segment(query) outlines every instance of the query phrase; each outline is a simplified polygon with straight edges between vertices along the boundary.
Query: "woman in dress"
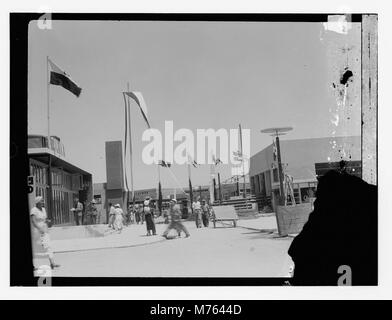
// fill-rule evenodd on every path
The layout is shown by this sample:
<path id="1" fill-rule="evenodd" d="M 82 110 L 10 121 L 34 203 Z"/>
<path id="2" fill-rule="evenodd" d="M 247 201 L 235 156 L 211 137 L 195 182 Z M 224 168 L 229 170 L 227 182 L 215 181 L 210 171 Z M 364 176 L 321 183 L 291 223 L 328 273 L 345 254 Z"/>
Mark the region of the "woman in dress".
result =
<path id="1" fill-rule="evenodd" d="M 144 203 L 143 203 L 139 205 L 139 212 L 140 220 L 140 224 L 144 224 L 145 219 L 144 212 Z"/>
<path id="2" fill-rule="evenodd" d="M 119 232 L 120 234 L 123 228 L 123 211 L 118 203 L 117 205 L 116 203 L 115 208 L 115 212 L 114 225 L 114 229 Z"/>
<path id="3" fill-rule="evenodd" d="M 54 255 L 51 247 L 51 243 L 49 233 L 47 222 L 47 215 L 46 211 L 44 207 L 44 201 L 42 196 L 35 197 L 35 206 L 31 209 L 30 213 L 31 219 L 33 225 L 39 233 L 41 242 L 42 245 L 48 255 L 49 260 L 51 269 L 56 268 L 61 266 L 56 264 L 54 260 Z"/>
<path id="4" fill-rule="evenodd" d="M 134 207 L 135 223 L 138 224 L 139 224 L 140 220 L 140 218 L 139 205 L 137 204 L 136 203 Z"/>
<path id="5" fill-rule="evenodd" d="M 154 235 L 156 235 L 155 225 L 153 217 L 153 212 L 151 207 L 150 206 L 150 198 L 146 198 L 144 202 L 143 208 L 145 220 L 146 222 L 147 232 L 147 236 Z"/>

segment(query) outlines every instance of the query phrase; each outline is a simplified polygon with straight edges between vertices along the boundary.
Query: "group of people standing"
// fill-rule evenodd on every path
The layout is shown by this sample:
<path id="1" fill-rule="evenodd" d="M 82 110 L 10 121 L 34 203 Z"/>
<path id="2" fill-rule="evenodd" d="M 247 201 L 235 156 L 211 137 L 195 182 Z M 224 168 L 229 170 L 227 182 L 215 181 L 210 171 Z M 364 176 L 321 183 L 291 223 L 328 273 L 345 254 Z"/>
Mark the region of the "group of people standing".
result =
<path id="1" fill-rule="evenodd" d="M 131 223 L 142 224 L 146 223 L 147 236 L 156 235 L 156 230 L 154 218 L 154 207 L 151 200 L 148 196 L 142 204 L 135 204 L 132 208 L 131 205 L 125 215 L 119 204 L 114 205 L 110 203 L 109 219 L 108 226 L 116 231 L 121 232 L 124 225 L 127 225 Z M 182 231 L 188 238 L 190 234 L 185 226 L 181 221 L 182 215 L 180 207 L 177 203 L 177 199 L 172 199 L 170 202 L 169 215 L 169 224 L 163 234 L 163 237 L 167 238 L 170 231 L 174 229 L 180 238 Z M 210 217 L 211 209 L 209 205 L 204 199 L 201 202 L 199 197 L 192 205 L 195 215 L 195 219 L 197 228 L 208 227 Z"/>
<path id="2" fill-rule="evenodd" d="M 200 203 L 200 199 L 199 196 L 195 202 L 193 202 L 192 206 L 195 216 L 196 228 L 201 228 L 204 224 L 204 227 L 208 227 L 211 213 L 211 208 L 207 202 L 207 201 L 203 199 Z"/>
<path id="3" fill-rule="evenodd" d="M 168 227 L 166 229 L 163 234 L 163 238 L 164 237 L 168 239 L 168 235 L 171 230 L 175 229 L 179 237 L 181 237 L 181 233 L 184 232 L 187 239 L 190 235 L 190 234 L 185 226 L 181 221 L 181 211 L 179 206 L 177 203 L 176 199 L 172 199 L 170 204 L 169 217 L 170 218 Z M 197 228 L 201 228 L 202 226 L 209 227 L 209 221 L 212 210 L 208 203 L 203 199 L 200 203 L 200 197 L 198 197 L 196 201 L 192 203 L 192 208 L 194 212 L 195 216 L 195 220 Z"/>
<path id="4" fill-rule="evenodd" d="M 74 205 L 71 209 L 74 215 L 74 219 L 75 225 L 78 225 L 97 224 L 98 212 L 96 205 L 96 201 L 94 199 L 90 202 L 84 205 L 80 202 L 78 198 L 75 198 Z"/>
<path id="5" fill-rule="evenodd" d="M 147 236 L 156 235 L 156 231 L 154 219 L 154 209 L 151 200 L 148 196 L 141 205 L 136 204 L 134 207 L 129 207 L 126 213 L 124 213 L 119 204 L 114 205 L 114 207 L 112 203 L 109 203 L 110 210 L 109 211 L 109 218 L 108 227 L 114 229 L 120 233 L 122 230 L 124 225 L 128 225 L 132 223 L 141 224 L 145 221 L 147 230 Z"/>
<path id="6" fill-rule="evenodd" d="M 146 222 L 147 236 L 156 235 L 156 231 L 154 217 L 154 209 L 150 198 L 146 198 L 143 204 L 130 207 L 126 215 L 119 204 L 108 203 L 110 208 L 108 226 L 119 233 L 123 230 L 124 225 L 131 223 L 143 224 L 144 220 Z M 33 225 L 39 233 L 42 246 L 47 251 L 50 263 L 51 269 L 59 267 L 54 260 L 53 252 L 50 245 L 50 240 L 47 222 L 47 215 L 45 210 L 43 197 L 39 196 L 35 198 L 35 204 L 30 213 Z M 175 230 L 180 238 L 182 233 L 187 237 L 191 236 L 185 225 L 181 223 L 182 214 L 176 199 L 170 200 L 169 219 L 169 224 L 162 235 L 168 240 L 168 235 L 171 230 Z M 195 215 L 196 224 L 197 228 L 204 226 L 208 228 L 210 214 L 212 210 L 206 201 L 198 199 L 192 205 Z M 73 208 L 74 218 L 77 225 L 83 225 L 83 204 L 77 199 L 75 199 L 75 204 Z M 94 200 L 89 203 L 87 211 L 90 215 L 91 222 L 96 223 L 97 211 Z"/>

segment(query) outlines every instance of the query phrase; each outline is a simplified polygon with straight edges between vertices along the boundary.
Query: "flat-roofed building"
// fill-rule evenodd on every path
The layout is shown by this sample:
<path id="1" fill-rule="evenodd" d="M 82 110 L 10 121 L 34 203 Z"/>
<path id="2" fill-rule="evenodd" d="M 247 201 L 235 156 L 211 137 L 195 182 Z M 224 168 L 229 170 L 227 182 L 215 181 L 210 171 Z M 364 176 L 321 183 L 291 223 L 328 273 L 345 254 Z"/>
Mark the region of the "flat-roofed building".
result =
<path id="1" fill-rule="evenodd" d="M 74 199 L 78 198 L 82 203 L 86 203 L 92 200 L 92 175 L 88 172 L 80 168 L 66 160 L 64 147 L 58 137 L 52 135 L 49 144 L 47 136 L 37 135 L 28 135 L 28 155 L 30 172 L 30 176 L 33 176 L 33 185 L 34 189 L 33 196 L 43 196 L 48 217 L 52 221 L 53 225 L 70 225 L 74 224 L 74 218 L 70 209 L 73 207 Z"/>
<path id="2" fill-rule="evenodd" d="M 351 173 L 361 177 L 361 136 L 347 136 L 345 137 L 329 137 L 289 140 L 280 140 L 280 149 L 283 172 L 293 177 L 293 186 L 296 203 L 307 202 L 308 198 L 313 196 L 317 186 L 317 176 L 323 175 L 327 171 L 338 167 L 341 160 L 345 160 L 347 164 L 347 168 Z M 272 193 L 279 194 L 279 181 L 278 164 L 276 152 L 276 148 L 271 144 L 251 157 L 250 162 L 249 174 L 252 193 L 258 197 L 270 197 Z"/>

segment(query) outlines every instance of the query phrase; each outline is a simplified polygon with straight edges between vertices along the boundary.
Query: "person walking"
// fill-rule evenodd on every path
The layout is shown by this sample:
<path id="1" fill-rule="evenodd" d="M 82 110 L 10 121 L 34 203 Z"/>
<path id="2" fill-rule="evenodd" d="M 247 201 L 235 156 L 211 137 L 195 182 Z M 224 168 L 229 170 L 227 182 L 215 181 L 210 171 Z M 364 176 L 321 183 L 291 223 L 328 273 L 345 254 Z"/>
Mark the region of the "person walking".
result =
<path id="1" fill-rule="evenodd" d="M 145 219 L 144 212 L 144 205 L 143 203 L 139 205 L 139 212 L 140 220 L 140 224 L 143 224 Z"/>
<path id="2" fill-rule="evenodd" d="M 108 227 L 110 228 L 114 228 L 114 222 L 115 218 L 116 210 L 112 203 L 110 203 L 108 204 L 110 209 L 109 210 L 109 216 Z"/>
<path id="3" fill-rule="evenodd" d="M 180 237 L 182 231 L 185 233 L 187 238 L 191 236 L 185 226 L 181 223 L 181 212 L 180 208 L 177 203 L 176 199 L 172 199 L 170 203 L 170 221 L 168 226 L 162 235 L 164 237 L 168 240 L 168 235 L 171 230 L 175 229 Z"/>
<path id="4" fill-rule="evenodd" d="M 210 209 L 208 203 L 204 200 L 202 200 L 202 208 L 201 206 L 202 214 L 202 220 L 204 227 L 208 227 L 209 225 L 209 215 Z"/>
<path id="5" fill-rule="evenodd" d="M 132 206 L 133 205 L 129 205 L 128 210 L 128 219 L 129 219 L 128 223 L 133 224 L 134 224 L 135 221 L 134 210 Z"/>
<path id="6" fill-rule="evenodd" d="M 151 206 L 150 199 L 151 198 L 147 197 L 144 202 L 143 206 L 143 210 L 146 223 L 147 232 L 147 236 L 154 235 L 156 235 L 155 223 L 154 222 L 153 212 Z"/>
<path id="7" fill-rule="evenodd" d="M 139 205 L 137 204 L 136 203 L 134 207 L 135 223 L 138 224 L 139 224 L 140 220 L 140 218 Z"/>
<path id="8" fill-rule="evenodd" d="M 60 265 L 55 262 L 54 258 L 54 254 L 52 249 L 47 222 L 47 215 L 46 211 L 44 207 L 44 201 L 42 196 L 35 197 L 35 206 L 31 209 L 30 213 L 31 219 L 32 224 L 39 233 L 40 237 L 41 243 L 47 254 L 49 259 L 51 269 L 60 267 Z"/>
<path id="9" fill-rule="evenodd" d="M 195 215 L 195 221 L 197 229 L 202 227 L 202 218 L 201 216 L 202 212 L 201 207 L 200 198 L 199 196 L 196 201 L 192 205 Z"/>
<path id="10" fill-rule="evenodd" d="M 97 223 L 97 219 L 98 213 L 96 206 L 95 207 L 96 201 L 93 199 L 89 204 L 87 210 L 88 224 L 95 224 Z"/>
<path id="11" fill-rule="evenodd" d="M 83 204 L 80 202 L 78 198 L 75 198 L 73 211 L 74 215 L 74 220 L 76 225 L 82 225 L 83 221 Z"/>
<path id="12" fill-rule="evenodd" d="M 117 205 L 116 203 L 115 208 L 115 216 L 113 224 L 114 230 L 118 231 L 118 233 L 122 233 L 121 232 L 123 228 L 123 215 L 124 217 L 123 211 L 118 203 Z"/>

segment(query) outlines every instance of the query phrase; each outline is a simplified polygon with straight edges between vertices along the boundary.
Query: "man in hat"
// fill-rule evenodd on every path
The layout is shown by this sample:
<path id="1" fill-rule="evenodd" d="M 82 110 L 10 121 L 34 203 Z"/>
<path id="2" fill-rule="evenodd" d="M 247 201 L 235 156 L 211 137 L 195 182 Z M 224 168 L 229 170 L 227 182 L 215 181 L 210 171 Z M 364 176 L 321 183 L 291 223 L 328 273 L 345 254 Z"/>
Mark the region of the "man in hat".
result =
<path id="1" fill-rule="evenodd" d="M 93 199 L 89 204 L 87 210 L 87 216 L 88 214 L 90 224 L 96 224 L 97 222 L 97 218 L 98 212 L 96 206 L 95 207 L 96 201 Z"/>
<path id="2" fill-rule="evenodd" d="M 195 215 L 195 221 L 197 229 L 202 227 L 202 212 L 200 200 L 200 197 L 197 197 L 197 200 L 192 204 Z"/>
<path id="3" fill-rule="evenodd" d="M 78 198 L 75 198 L 74 207 L 72 211 L 73 211 L 74 215 L 74 220 L 77 226 L 78 225 L 82 225 L 83 223 L 83 205 L 79 200 Z"/>
<path id="4" fill-rule="evenodd" d="M 181 231 L 185 232 L 187 239 L 190 235 L 189 233 L 185 226 L 181 223 L 181 211 L 176 199 L 172 199 L 170 203 L 170 222 L 167 228 L 164 232 L 162 236 L 168 239 L 168 233 L 169 233 L 171 229 L 175 229 L 178 233 L 180 237 Z"/>
<path id="5" fill-rule="evenodd" d="M 204 227 L 208 227 L 209 225 L 209 215 L 210 209 L 208 203 L 203 198 L 202 203 L 202 208 L 201 206 L 202 212 L 202 219 Z"/>

